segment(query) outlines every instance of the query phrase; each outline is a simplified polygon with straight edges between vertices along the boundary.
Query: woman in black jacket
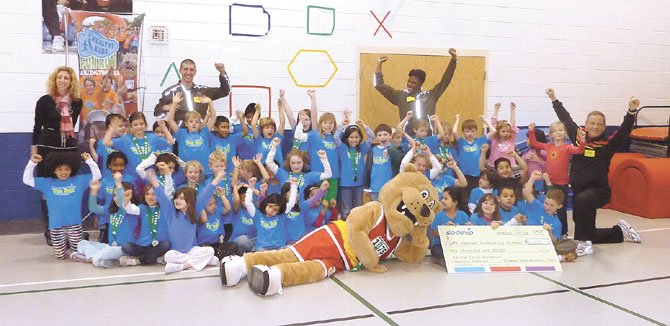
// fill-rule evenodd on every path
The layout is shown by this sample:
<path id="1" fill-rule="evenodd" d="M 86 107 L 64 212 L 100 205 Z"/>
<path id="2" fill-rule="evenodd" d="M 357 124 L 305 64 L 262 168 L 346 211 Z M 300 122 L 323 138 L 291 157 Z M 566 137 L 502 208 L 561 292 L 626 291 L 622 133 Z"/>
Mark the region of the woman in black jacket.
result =
<path id="1" fill-rule="evenodd" d="M 575 223 L 575 230 L 574 239 L 580 241 L 576 253 L 580 255 L 593 254 L 592 243 L 619 243 L 625 240 L 640 243 L 641 239 L 639 235 L 626 220 L 622 219 L 615 225 L 609 228 L 596 228 L 596 210 L 609 202 L 611 195 L 608 179 L 609 166 L 616 149 L 625 143 L 632 129 L 635 115 L 639 109 L 640 103 L 637 98 L 632 97 L 629 102 L 628 111 L 620 127 L 615 133 L 608 137 L 604 133 L 606 125 L 604 113 L 597 111 L 593 111 L 588 114 L 585 127 L 587 135 L 584 154 L 578 155 L 573 155 L 570 171 L 570 181 L 573 191 L 573 219 Z M 553 89 L 549 88 L 546 93 L 551 100 L 556 115 L 565 126 L 569 137 L 576 143 L 578 126 L 567 111 L 556 97 Z"/>
<path id="2" fill-rule="evenodd" d="M 33 133 L 31 147 L 31 154 L 39 154 L 44 158 L 42 162 L 46 161 L 47 156 L 54 151 L 78 151 L 74 129 L 80 114 L 82 107 L 79 91 L 78 77 L 72 68 L 63 66 L 55 69 L 49 76 L 47 82 L 47 94 L 42 96 L 36 103 Z M 50 177 L 54 171 L 46 171 L 44 162 L 37 165 L 37 177 Z M 48 226 L 48 212 L 45 199 L 42 198 L 42 214 L 44 220 Z M 48 243 L 50 246 L 50 238 L 47 227 L 45 234 Z"/>

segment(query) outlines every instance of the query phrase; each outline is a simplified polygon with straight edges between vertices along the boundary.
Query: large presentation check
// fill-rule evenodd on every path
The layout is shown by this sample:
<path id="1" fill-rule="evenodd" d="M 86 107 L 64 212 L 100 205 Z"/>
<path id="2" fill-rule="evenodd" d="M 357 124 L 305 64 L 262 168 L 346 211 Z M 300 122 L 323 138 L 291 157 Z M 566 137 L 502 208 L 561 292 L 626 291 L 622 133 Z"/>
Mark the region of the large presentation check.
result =
<path id="1" fill-rule="evenodd" d="M 448 273 L 480 272 L 530 272 L 563 271 L 547 231 L 540 226 L 503 226 L 493 229 L 489 226 L 451 226 L 442 225 L 438 227 Z"/>

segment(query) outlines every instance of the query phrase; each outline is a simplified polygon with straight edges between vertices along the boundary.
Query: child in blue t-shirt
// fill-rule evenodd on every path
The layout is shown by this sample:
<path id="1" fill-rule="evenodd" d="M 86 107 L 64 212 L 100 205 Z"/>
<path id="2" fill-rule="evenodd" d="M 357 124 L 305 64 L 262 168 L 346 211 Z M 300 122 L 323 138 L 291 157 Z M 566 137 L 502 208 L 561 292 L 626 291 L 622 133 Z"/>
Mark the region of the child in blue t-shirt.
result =
<path id="1" fill-rule="evenodd" d="M 558 217 L 557 212 L 562 206 L 564 195 L 560 189 L 552 189 L 548 191 L 543 201 L 541 201 L 534 196 L 533 187 L 535 181 L 542 179 L 542 173 L 539 171 L 534 171 L 524 186 L 523 190 L 523 194 L 527 207 L 527 218 L 526 225 L 535 225 L 542 226 L 548 231 L 556 252 L 560 261 L 571 262 L 575 260 L 578 255 L 576 242 L 568 239 L 561 240 L 561 223 Z"/>
<path id="2" fill-rule="evenodd" d="M 107 156 L 116 150 L 110 146 L 105 146 L 102 137 L 98 140 L 95 138 L 89 138 L 89 147 L 92 158 L 97 162 L 99 167 L 104 166 L 107 162 Z M 127 121 L 126 117 L 120 114 L 113 113 L 106 116 L 105 121 L 105 126 L 106 130 L 111 128 L 114 130 L 111 136 L 113 138 L 117 138 L 125 135 Z M 102 173 L 103 177 L 111 177 L 111 171 L 102 169 Z M 131 174 L 132 172 L 127 165 L 124 174 Z M 114 124 L 114 128 L 110 126 Z"/>
<path id="3" fill-rule="evenodd" d="M 286 206 L 286 221 L 285 225 L 286 235 L 286 243 L 290 245 L 294 243 L 305 234 L 305 221 L 299 204 L 297 200 L 298 196 L 297 191 L 297 179 L 292 178 L 289 183 L 285 183 L 281 188 L 281 194 L 287 203 L 295 203 L 291 206 Z M 261 194 L 264 188 L 267 192 L 267 183 L 261 186 Z M 290 197 L 295 196 L 295 199 Z"/>
<path id="4" fill-rule="evenodd" d="M 185 161 L 197 160 L 203 167 L 206 176 L 212 174 L 208 167 L 208 160 L 210 152 L 210 147 L 209 143 L 210 135 L 210 128 L 214 127 L 216 116 L 216 112 L 211 99 L 205 96 L 200 96 L 200 102 L 209 104 L 207 114 L 203 120 L 199 113 L 195 111 L 189 111 L 184 116 L 184 123 L 186 128 L 180 128 L 175 121 L 176 106 L 181 100 L 181 93 L 175 93 L 175 98 L 170 105 L 170 109 L 167 116 L 167 120 L 178 146 L 178 156 Z"/>
<path id="5" fill-rule="evenodd" d="M 59 260 L 69 256 L 77 250 L 77 246 L 82 237 L 82 228 L 81 223 L 82 219 L 81 208 L 82 199 L 89 182 L 93 179 L 100 180 L 101 173 L 97 165 L 88 153 L 82 153 L 81 157 L 90 168 L 92 174 L 76 174 L 80 167 L 80 156 L 75 152 L 51 152 L 44 161 L 44 171 L 53 171 L 53 177 L 33 177 L 35 167 L 44 159 L 38 154 L 33 154 L 24 170 L 23 177 L 23 183 L 40 191 L 44 194 L 49 213 L 49 229 L 55 255 Z"/>
<path id="6" fill-rule="evenodd" d="M 304 200 L 303 192 L 306 186 L 318 183 L 331 177 L 330 165 L 328 161 L 326 153 L 322 150 L 318 152 L 319 158 L 324 167 L 324 172 L 309 172 L 309 156 L 303 151 L 293 149 L 287 156 L 284 162 L 284 168 L 280 168 L 274 161 L 275 154 L 280 142 L 280 138 L 275 138 L 266 158 L 265 162 L 268 167 L 274 174 L 281 184 L 287 183 L 291 177 L 297 180 L 299 195 L 299 201 Z"/>
<path id="7" fill-rule="evenodd" d="M 412 147 L 412 143 L 418 143 L 417 149 L 417 153 L 420 153 L 425 146 L 432 150 L 437 148 L 439 143 L 439 136 L 437 135 L 428 136 L 429 131 L 431 131 L 430 123 L 426 120 L 416 119 L 411 126 L 415 136 L 408 135 L 405 131 L 405 125 L 410 121 L 413 116 L 413 111 L 409 110 L 407 113 L 405 118 L 399 122 L 396 129 L 403 133 L 403 146 L 405 151 L 407 151 Z M 437 119 L 435 115 L 430 116 L 431 120 Z"/>
<path id="8" fill-rule="evenodd" d="M 518 207 L 516 197 L 516 191 L 514 187 L 510 185 L 504 185 L 497 189 L 499 193 L 498 195 L 499 201 L 500 206 L 501 218 L 502 223 L 506 223 L 511 220 L 515 218 L 525 214 L 525 210 L 523 211 Z"/>
<path id="9" fill-rule="evenodd" d="M 149 265 L 157 263 L 157 259 L 170 250 L 171 245 L 168 239 L 167 223 L 166 219 L 161 217 L 155 190 L 151 184 L 146 184 L 143 190 L 143 198 L 139 206 L 140 212 L 138 221 L 139 225 L 139 232 L 135 238 L 121 247 L 124 255 L 119 258 L 119 262 L 121 266 Z"/>
<path id="10" fill-rule="evenodd" d="M 143 180 L 147 180 L 147 171 L 150 169 L 157 173 L 156 177 L 161 185 L 166 189 L 166 193 L 168 196 L 172 196 L 175 190 L 174 185 L 186 182 L 185 176 L 183 172 L 180 168 L 186 165 L 186 163 L 180 160 L 177 156 L 172 153 L 164 153 L 160 154 L 154 153 L 144 160 L 137 166 L 136 171 L 137 175 Z"/>
<path id="11" fill-rule="evenodd" d="M 390 142 L 393 131 L 391 127 L 385 124 L 380 124 L 375 129 L 375 133 L 377 144 L 373 144 L 366 160 L 366 166 L 368 170 L 370 193 L 371 200 L 377 201 L 381 187 L 385 184 L 398 172 L 399 166 L 402 156 L 396 146 Z"/>
<path id="12" fill-rule="evenodd" d="M 247 209 L 245 203 L 248 196 L 253 202 L 254 188 L 242 183 L 234 183 L 233 190 L 233 208 L 232 223 L 233 227 L 230 239 L 237 247 L 237 254 L 241 255 L 254 249 L 257 235 L 253 217 Z M 255 180 L 255 176 L 248 180 Z"/>
<path id="13" fill-rule="evenodd" d="M 429 228 L 430 247 L 431 255 L 435 260 L 436 263 L 443 266 L 445 265 L 443 253 L 443 249 L 441 243 L 438 230 L 438 225 L 467 225 L 469 221 L 469 217 L 464 210 L 465 206 L 460 202 L 460 195 L 457 189 L 452 187 L 443 189 L 441 202 L 443 209 L 438 212 Z"/>
<path id="14" fill-rule="evenodd" d="M 214 249 L 210 247 L 201 247 L 197 246 L 196 234 L 197 224 L 206 222 L 198 212 L 202 211 L 213 192 L 215 186 L 223 176 L 223 173 L 217 174 L 215 179 L 201 190 L 200 196 L 196 196 L 196 190 L 188 186 L 177 190 L 171 199 L 166 195 L 163 187 L 155 176 L 154 170 L 147 170 L 147 176 L 154 188 L 159 204 L 161 217 L 166 219 L 168 228 L 168 237 L 171 244 L 171 250 L 164 255 L 165 264 L 165 273 L 172 273 L 187 269 L 201 270 L 208 265 L 215 265 L 219 262 L 214 256 Z"/>
<path id="15" fill-rule="evenodd" d="M 248 133 L 248 128 L 247 124 L 241 124 L 241 133 L 230 133 L 230 123 L 228 118 L 224 116 L 217 116 L 213 128 L 213 133 L 208 134 L 209 140 L 209 149 L 210 153 L 218 149 L 222 151 L 227 159 L 226 171 L 233 171 L 234 167 L 231 158 L 238 155 L 238 149 L 246 142 L 245 137 Z M 241 112 L 237 112 L 240 121 L 244 118 Z"/>
<path id="16" fill-rule="evenodd" d="M 458 132 L 458 128 L 461 116 L 457 114 L 455 123 L 452 130 L 452 134 L 456 143 L 456 151 L 458 154 L 456 158 L 458 165 L 465 176 L 468 183 L 467 189 L 463 192 L 465 201 L 469 198 L 471 190 L 478 186 L 480 173 L 479 163 L 481 152 L 481 146 L 488 142 L 485 134 L 476 138 L 478 125 L 476 121 L 472 119 L 468 119 L 463 122 L 461 129 L 463 133 L 462 138 Z"/>
<path id="17" fill-rule="evenodd" d="M 249 213 L 253 217 L 257 235 L 255 247 L 255 251 L 262 251 L 283 248 L 286 244 L 286 216 L 287 206 L 292 207 L 296 204 L 297 192 L 297 185 L 295 180 L 291 182 L 291 194 L 288 196 L 293 200 L 287 203 L 285 198 L 280 194 L 272 194 L 261 200 L 258 211 L 252 203 L 250 192 L 254 190 L 247 190 L 247 194 L 244 201 L 246 209 Z M 253 189 L 256 183 L 256 179 L 251 179 L 249 185 L 249 189 Z"/>
<path id="18" fill-rule="evenodd" d="M 457 164 L 455 160 L 447 160 L 443 172 L 433 179 L 431 181 L 432 184 L 437 190 L 440 197 L 445 189 L 451 187 L 465 188 L 467 185 L 467 181 Z M 453 171 L 457 178 L 453 178 L 448 171 Z"/>
<path id="19" fill-rule="evenodd" d="M 107 175 L 103 174 L 101 181 L 101 187 L 103 191 L 102 197 L 102 201 L 104 208 L 101 212 L 96 214 L 97 224 L 100 231 L 98 242 L 103 243 L 108 243 L 108 227 L 110 214 L 109 214 L 108 210 L 113 201 L 115 185 L 115 181 L 112 175 L 116 173 L 122 174 L 122 181 L 130 183 L 136 188 L 137 180 L 134 174 L 126 174 L 125 171 L 128 164 L 128 158 L 123 152 L 115 151 L 107 156 L 106 167 L 105 171 L 110 171 Z"/>
<path id="20" fill-rule="evenodd" d="M 256 148 L 256 153 L 262 153 L 262 160 L 265 161 L 270 150 L 273 146 L 273 142 L 275 138 L 283 141 L 285 121 L 285 114 L 282 107 L 279 107 L 279 126 L 278 128 L 274 120 L 270 117 L 259 118 L 260 114 L 260 105 L 256 103 L 256 111 L 252 119 L 252 126 L 254 126 L 258 123 L 259 128 L 254 127 L 252 131 Z M 283 159 L 283 154 L 281 146 L 276 146 L 276 157 Z"/>
<path id="21" fill-rule="evenodd" d="M 113 267 L 113 261 L 118 260 L 123 255 L 122 246 L 135 239 L 135 230 L 137 226 L 140 212 L 138 205 L 139 201 L 137 193 L 132 184 L 126 182 L 122 182 L 123 175 L 119 172 L 113 173 L 114 185 L 114 195 L 109 205 L 98 205 L 97 202 L 98 193 L 101 188 L 101 183 L 94 179 L 90 184 L 90 191 L 88 203 L 88 207 L 91 212 L 98 214 L 109 213 L 109 222 L 108 239 L 111 244 L 98 243 L 82 240 L 78 247 L 78 254 L 76 259 L 85 262 L 92 262 L 95 267 Z"/>
<path id="22" fill-rule="evenodd" d="M 339 184 L 341 216 L 342 220 L 346 220 L 352 208 L 358 207 L 363 204 L 363 183 L 365 179 L 365 163 L 364 159 L 370 149 L 371 142 L 374 137 L 374 133 L 362 120 L 358 120 L 355 125 L 347 126 L 341 137 L 342 143 L 338 150 L 341 172 Z M 362 128 L 366 131 L 368 139 L 363 142 Z"/>
<path id="23" fill-rule="evenodd" d="M 174 139 L 168 128 L 165 120 L 161 120 L 154 122 L 152 129 L 154 135 L 159 137 L 164 138 L 169 141 L 167 145 L 162 148 L 156 148 L 154 152 L 161 153 L 173 153 L 173 146 L 169 144 L 170 143 L 174 143 Z"/>
<path id="24" fill-rule="evenodd" d="M 478 179 L 478 187 L 473 189 L 469 193 L 468 208 L 471 215 L 474 211 L 476 206 L 482 196 L 486 194 L 492 194 L 497 196 L 498 192 L 494 189 L 493 185 L 494 175 L 495 172 L 487 170 L 482 172 Z"/>

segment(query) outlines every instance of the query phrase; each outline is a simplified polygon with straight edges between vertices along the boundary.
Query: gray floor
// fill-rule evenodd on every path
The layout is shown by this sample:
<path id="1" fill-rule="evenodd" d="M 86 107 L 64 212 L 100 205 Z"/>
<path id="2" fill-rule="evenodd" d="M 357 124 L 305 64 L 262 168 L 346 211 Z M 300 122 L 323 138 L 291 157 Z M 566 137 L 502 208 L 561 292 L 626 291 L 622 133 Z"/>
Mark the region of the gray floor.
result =
<path id="1" fill-rule="evenodd" d="M 47 321 L 51 324 L 139 325 L 216 324 L 253 325 L 308 324 L 385 325 L 389 324 L 412 325 L 459 323 L 465 325 L 639 325 L 670 323 L 670 219 L 646 219 L 602 209 L 597 217 L 600 226 L 610 226 L 624 216 L 643 236 L 643 244 L 626 243 L 595 246 L 595 255 L 579 258 L 575 263 L 563 263 L 564 272 L 538 273 L 450 274 L 427 258 L 420 264 L 405 264 L 394 260 L 386 262 L 389 272 L 380 275 L 362 271 L 354 273 L 339 273 L 330 279 L 314 284 L 285 288 L 283 294 L 266 298 L 255 296 L 244 283 L 232 288 L 221 288 L 216 267 L 199 272 L 187 271 L 165 276 L 162 266 L 99 269 L 87 264 L 57 260 L 51 256 L 52 249 L 44 245 L 42 234 L 9 235 L 1 237 L 0 270 L 0 325 L 33 325 Z"/>

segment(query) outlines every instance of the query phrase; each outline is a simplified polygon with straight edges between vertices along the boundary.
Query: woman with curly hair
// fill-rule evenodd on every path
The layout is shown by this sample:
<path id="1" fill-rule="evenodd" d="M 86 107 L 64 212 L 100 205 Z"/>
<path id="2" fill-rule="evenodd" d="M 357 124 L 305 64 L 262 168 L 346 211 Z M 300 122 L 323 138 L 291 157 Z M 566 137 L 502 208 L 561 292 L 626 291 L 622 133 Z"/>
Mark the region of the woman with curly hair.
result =
<path id="1" fill-rule="evenodd" d="M 82 108 L 82 103 L 79 93 L 78 78 L 73 69 L 69 67 L 62 66 L 55 69 L 49 76 L 47 82 L 47 94 L 42 96 L 36 103 L 34 125 L 31 146 L 31 155 L 38 154 L 46 160 L 49 154 L 56 151 L 77 151 L 76 137 L 74 128 Z M 45 169 L 43 164 L 38 164 L 37 169 L 37 177 L 48 177 L 54 173 Z M 44 197 L 42 203 L 42 216 L 47 226 L 49 221 L 48 211 Z M 48 227 L 45 236 L 48 244 L 51 244 Z"/>

